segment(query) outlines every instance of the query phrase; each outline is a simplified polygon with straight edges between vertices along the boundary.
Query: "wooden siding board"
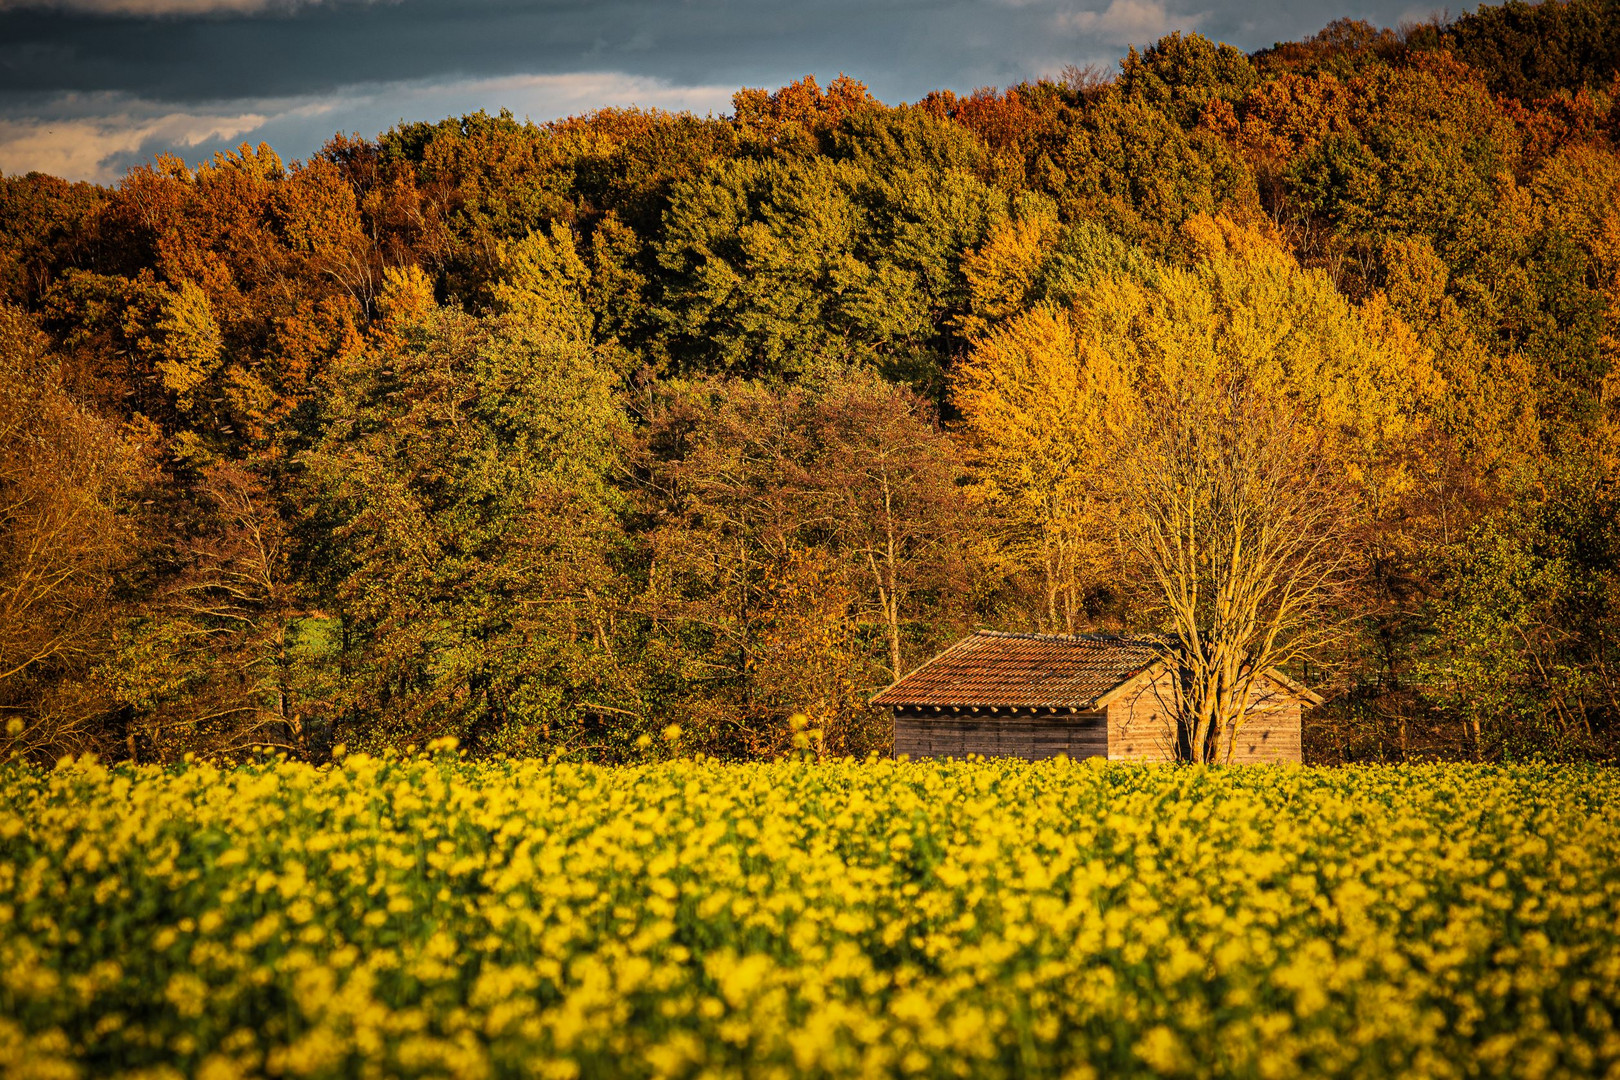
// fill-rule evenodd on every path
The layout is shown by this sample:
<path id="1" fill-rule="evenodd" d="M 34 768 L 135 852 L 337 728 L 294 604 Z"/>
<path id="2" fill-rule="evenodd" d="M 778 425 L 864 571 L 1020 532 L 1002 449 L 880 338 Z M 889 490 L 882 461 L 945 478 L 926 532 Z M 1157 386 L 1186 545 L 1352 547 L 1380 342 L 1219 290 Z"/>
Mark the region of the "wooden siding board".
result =
<path id="1" fill-rule="evenodd" d="M 1298 700 L 1286 700 L 1273 705 L 1256 708 L 1238 731 L 1232 749 L 1232 763 L 1297 762 L 1302 761 L 1302 708 Z"/>
<path id="2" fill-rule="evenodd" d="M 1152 679 L 1139 683 L 1127 693 L 1114 699 L 1106 708 L 1109 760 L 1162 761 L 1174 759 L 1174 731 L 1168 719 L 1173 675 L 1165 670 Z"/>
<path id="3" fill-rule="evenodd" d="M 1072 758 L 1106 755 L 1107 747 L 1105 724 L 1102 714 L 977 716 L 931 715 L 895 711 L 895 753 L 917 758 L 961 758 L 973 753 L 988 757 L 1015 757 L 1036 760 L 1065 754 Z"/>
<path id="4" fill-rule="evenodd" d="M 1167 672 L 1107 706 L 1108 754 L 1109 760 L 1173 761 L 1173 732 L 1167 718 L 1172 697 L 1171 673 Z M 1239 730 L 1230 760 L 1234 764 L 1268 762 L 1302 762 L 1302 706 L 1299 698 L 1285 685 L 1266 678 L 1266 695 L 1252 707 Z"/>

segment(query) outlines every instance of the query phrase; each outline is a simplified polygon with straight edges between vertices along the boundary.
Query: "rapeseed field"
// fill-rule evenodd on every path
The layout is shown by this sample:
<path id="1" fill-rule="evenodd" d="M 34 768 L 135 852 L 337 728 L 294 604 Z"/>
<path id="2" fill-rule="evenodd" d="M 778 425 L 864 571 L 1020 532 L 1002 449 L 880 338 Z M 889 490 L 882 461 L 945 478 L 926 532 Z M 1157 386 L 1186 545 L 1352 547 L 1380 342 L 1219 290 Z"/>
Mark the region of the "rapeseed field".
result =
<path id="1" fill-rule="evenodd" d="M 0 770 L 0 1063 L 9 1077 L 773 1077 L 1620 1077 L 1620 774 L 1596 767 L 1202 768 L 1075 763 L 673 762 L 626 769 L 515 759 L 473 763 L 446 751 L 406 757 L 350 756 L 332 765 L 105 767 L 92 762 Z"/>

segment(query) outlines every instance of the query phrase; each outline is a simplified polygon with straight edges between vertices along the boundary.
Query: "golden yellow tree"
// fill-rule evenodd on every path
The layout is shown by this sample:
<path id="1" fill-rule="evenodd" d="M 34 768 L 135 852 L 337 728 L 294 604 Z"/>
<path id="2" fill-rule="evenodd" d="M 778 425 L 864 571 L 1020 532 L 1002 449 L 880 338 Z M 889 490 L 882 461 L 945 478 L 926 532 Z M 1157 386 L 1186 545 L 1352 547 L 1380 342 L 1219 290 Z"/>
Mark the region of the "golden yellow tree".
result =
<path id="1" fill-rule="evenodd" d="M 584 298 L 590 272 L 578 253 L 573 234 L 566 225 L 552 223 L 549 233 L 537 231 L 501 249 L 502 277 L 492 286 L 498 308 L 515 321 L 527 326 L 537 338 L 569 343 L 590 343 L 594 337 L 594 321 Z"/>
<path id="2" fill-rule="evenodd" d="M 1441 395 L 1431 355 L 1380 298 L 1352 306 L 1321 272 L 1303 270 L 1275 240 L 1225 219 L 1199 217 L 1182 229 L 1187 262 L 1099 274 L 1066 311 L 1042 305 L 986 334 L 957 372 L 953 389 L 985 494 L 1005 508 L 1049 585 L 1045 623 L 1072 630 L 1083 589 L 1113 574 L 1116 552 L 1142 588 L 1143 608 L 1165 634 L 1166 655 L 1184 674 L 1172 714 L 1192 729 L 1179 740 L 1204 758 L 1231 744 L 1245 717 L 1256 673 L 1297 656 L 1318 638 L 1348 529 L 1375 527 L 1390 516 L 1413 481 L 1410 459 Z"/>
<path id="3" fill-rule="evenodd" d="M 1229 752 L 1264 684 L 1260 674 L 1308 655 L 1333 635 L 1336 588 L 1356 567 L 1348 554 L 1352 533 L 1375 539 L 1413 483 L 1412 449 L 1431 421 L 1442 388 L 1429 353 L 1380 298 L 1353 307 L 1320 272 L 1302 270 L 1279 244 L 1229 221 L 1205 218 L 1192 220 L 1183 233 L 1196 255 L 1190 267 L 1167 269 L 1157 276 L 1147 308 L 1124 325 L 1111 310 L 1099 314 L 1135 347 L 1144 418 L 1122 455 L 1119 528 L 1166 638 L 1166 656 L 1179 670 L 1174 706 L 1182 743 L 1195 760 L 1219 760 Z"/>
<path id="4" fill-rule="evenodd" d="M 979 493 L 999 509 L 1009 525 L 1008 545 L 1012 554 L 1038 566 L 1044 586 L 1046 629 L 1069 632 L 1076 629 L 1085 593 L 1104 579 L 1111 545 L 1104 526 L 1106 498 L 1102 484 L 1107 458 L 1118 444 L 1133 415 L 1132 376 L 1124 357 L 1083 339 L 1070 313 L 1042 304 L 987 335 L 956 370 L 952 391 L 977 472 Z"/>
<path id="5" fill-rule="evenodd" d="M 183 413 L 190 412 L 194 405 L 197 393 L 216 373 L 222 361 L 223 344 L 220 330 L 211 310 L 206 294 L 195 283 L 184 281 L 165 298 L 162 317 L 156 324 L 156 340 L 150 344 L 156 359 L 155 365 L 164 386 L 175 395 L 176 408 Z"/>
<path id="6" fill-rule="evenodd" d="M 969 312 L 958 319 L 960 329 L 971 340 L 980 340 L 1002 322 L 1021 313 L 1029 307 L 1029 296 L 1041 267 L 1051 254 L 1059 233 L 1059 224 L 1053 215 L 1035 212 L 1002 219 L 983 244 L 963 256 L 962 271 L 968 287 Z"/>

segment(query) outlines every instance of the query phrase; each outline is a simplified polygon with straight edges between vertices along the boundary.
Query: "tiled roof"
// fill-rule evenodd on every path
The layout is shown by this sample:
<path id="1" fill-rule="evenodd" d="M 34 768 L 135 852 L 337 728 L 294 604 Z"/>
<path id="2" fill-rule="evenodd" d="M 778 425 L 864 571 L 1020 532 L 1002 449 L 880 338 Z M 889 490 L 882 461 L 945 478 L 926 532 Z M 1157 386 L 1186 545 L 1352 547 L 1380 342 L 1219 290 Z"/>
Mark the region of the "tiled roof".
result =
<path id="1" fill-rule="evenodd" d="M 1098 698 L 1155 663 L 1160 647 L 1152 639 L 1099 634 L 1071 636 L 1009 633 L 981 629 L 873 697 L 873 705 L 1008 706 L 1092 708 Z"/>

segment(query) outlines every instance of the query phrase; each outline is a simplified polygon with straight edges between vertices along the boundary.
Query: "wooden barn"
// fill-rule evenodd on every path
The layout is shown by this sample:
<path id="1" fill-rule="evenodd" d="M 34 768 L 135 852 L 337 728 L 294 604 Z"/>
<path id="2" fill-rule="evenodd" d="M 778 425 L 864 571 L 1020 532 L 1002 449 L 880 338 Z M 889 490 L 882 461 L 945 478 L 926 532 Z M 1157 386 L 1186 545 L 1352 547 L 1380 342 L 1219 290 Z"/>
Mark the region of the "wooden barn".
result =
<path id="1" fill-rule="evenodd" d="M 1173 760 L 1175 734 L 1169 708 L 1173 675 L 1151 640 L 1113 635 L 1039 635 L 979 630 L 877 694 L 871 703 L 893 709 L 895 753 L 915 758 L 962 757 L 971 754 L 1039 759 L 1065 754 L 1072 758 L 1101 757 L 1111 760 Z M 1302 710 L 1323 700 L 1277 671 L 1267 672 L 1231 753 L 1233 763 L 1301 761 Z"/>

